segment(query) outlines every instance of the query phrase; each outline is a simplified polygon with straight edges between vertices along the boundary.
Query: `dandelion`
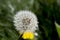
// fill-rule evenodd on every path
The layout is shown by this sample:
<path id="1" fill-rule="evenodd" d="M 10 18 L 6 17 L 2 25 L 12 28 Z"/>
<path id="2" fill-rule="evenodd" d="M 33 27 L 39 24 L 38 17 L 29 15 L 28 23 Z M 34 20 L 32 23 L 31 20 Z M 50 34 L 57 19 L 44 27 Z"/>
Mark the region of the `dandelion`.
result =
<path id="1" fill-rule="evenodd" d="M 36 15 L 33 12 L 30 11 L 27 11 L 27 10 L 23 10 L 16 13 L 16 15 L 14 16 L 14 25 L 17 31 L 18 30 L 20 32 L 20 34 L 23 34 L 23 36 L 22 37 L 25 39 L 25 38 L 30 38 L 30 39 L 34 37 L 33 33 L 35 32 L 35 30 L 37 30 L 38 27 L 38 21 L 37 21 L 37 18 Z M 26 37 L 26 35 L 29 35 Z M 31 37 L 29 37 L 30 35 Z M 23 33 L 24 33 L 24 34 Z"/>

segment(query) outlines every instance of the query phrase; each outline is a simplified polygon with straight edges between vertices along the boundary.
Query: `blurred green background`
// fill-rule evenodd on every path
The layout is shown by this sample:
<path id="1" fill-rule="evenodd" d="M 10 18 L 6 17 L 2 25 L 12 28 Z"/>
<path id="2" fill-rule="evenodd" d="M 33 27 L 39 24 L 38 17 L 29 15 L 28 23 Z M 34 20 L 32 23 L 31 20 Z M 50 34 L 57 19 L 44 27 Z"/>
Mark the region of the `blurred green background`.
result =
<path id="1" fill-rule="evenodd" d="M 17 40 L 19 37 L 19 35 L 13 24 L 14 24 L 13 21 L 13 17 L 16 13 L 17 11 L 24 10 L 29 10 L 35 13 L 38 19 L 39 22 L 38 26 L 39 24 L 39 29 L 38 33 L 39 35 L 37 40 L 60 40 L 60 0 L 0 0 L 0 40 Z"/>

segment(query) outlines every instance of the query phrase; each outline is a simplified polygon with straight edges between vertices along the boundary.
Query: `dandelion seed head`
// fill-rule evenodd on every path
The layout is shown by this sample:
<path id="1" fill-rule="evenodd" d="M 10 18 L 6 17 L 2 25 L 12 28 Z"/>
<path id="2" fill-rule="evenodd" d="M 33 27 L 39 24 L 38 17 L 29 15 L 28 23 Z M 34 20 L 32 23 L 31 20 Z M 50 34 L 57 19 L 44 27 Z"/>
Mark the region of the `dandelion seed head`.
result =
<path id="1" fill-rule="evenodd" d="M 24 32 L 27 30 L 29 30 L 33 32 L 38 28 L 38 24 L 36 15 L 32 12 L 31 11 L 23 10 L 18 12 L 17 12 L 15 16 L 14 17 L 14 25 L 17 30 L 23 33 Z"/>

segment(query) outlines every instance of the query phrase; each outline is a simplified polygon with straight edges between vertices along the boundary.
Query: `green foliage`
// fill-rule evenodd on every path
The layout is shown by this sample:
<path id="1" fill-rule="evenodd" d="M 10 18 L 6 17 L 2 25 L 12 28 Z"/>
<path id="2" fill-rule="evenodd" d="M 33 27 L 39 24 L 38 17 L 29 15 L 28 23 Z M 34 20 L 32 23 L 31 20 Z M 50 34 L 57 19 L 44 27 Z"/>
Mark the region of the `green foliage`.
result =
<path id="1" fill-rule="evenodd" d="M 56 28 L 54 22 L 55 24 L 55 20 L 59 25 L 60 23 L 60 6 L 58 5 L 57 4 L 56 0 L 0 0 L 0 40 L 16 40 L 20 37 L 19 36 L 13 24 L 14 24 L 13 21 L 13 17 L 16 13 L 17 11 L 22 10 L 29 10 L 35 13 L 37 16 L 39 23 L 39 27 L 40 31 L 38 31 L 39 36 L 38 39 L 39 40 L 58 40 L 59 39 Z"/>
<path id="2" fill-rule="evenodd" d="M 58 25 L 55 21 L 56 28 L 59 35 L 60 38 L 60 25 Z"/>

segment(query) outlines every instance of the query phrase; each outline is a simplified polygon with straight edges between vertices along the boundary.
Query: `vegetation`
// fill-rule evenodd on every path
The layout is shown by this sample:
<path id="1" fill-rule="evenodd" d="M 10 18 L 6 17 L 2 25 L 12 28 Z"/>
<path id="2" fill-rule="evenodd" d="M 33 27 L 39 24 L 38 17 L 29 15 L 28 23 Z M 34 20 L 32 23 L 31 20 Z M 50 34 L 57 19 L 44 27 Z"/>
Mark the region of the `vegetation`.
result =
<path id="1" fill-rule="evenodd" d="M 13 17 L 16 13 L 17 11 L 22 10 L 29 10 L 35 13 L 38 19 L 39 23 L 38 26 L 39 24 L 39 31 L 37 31 L 39 35 L 38 40 L 59 40 L 60 39 L 59 36 L 60 31 L 58 31 L 56 30 L 59 29 L 60 30 L 58 27 L 57 29 L 57 26 L 55 24 L 56 21 L 60 26 L 60 5 L 57 4 L 57 0 L 0 0 L 0 40 L 18 40 L 19 36 L 19 35 L 13 24 L 14 24 L 13 21 Z"/>

